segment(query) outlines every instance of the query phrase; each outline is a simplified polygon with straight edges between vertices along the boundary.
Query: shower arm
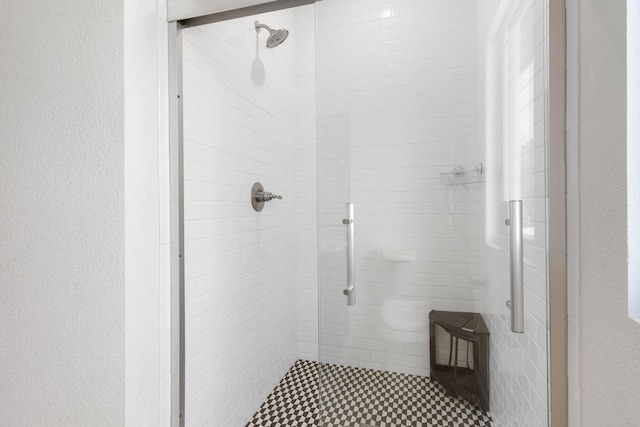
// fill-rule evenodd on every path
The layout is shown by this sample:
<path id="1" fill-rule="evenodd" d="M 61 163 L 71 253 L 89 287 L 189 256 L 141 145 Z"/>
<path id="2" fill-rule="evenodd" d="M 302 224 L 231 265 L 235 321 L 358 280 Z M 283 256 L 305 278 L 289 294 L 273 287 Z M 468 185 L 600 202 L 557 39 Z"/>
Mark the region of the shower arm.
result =
<path id="1" fill-rule="evenodd" d="M 255 28 L 257 33 L 259 33 L 261 28 L 268 30 L 271 34 L 274 30 L 267 25 L 265 24 L 259 23 L 259 21 L 255 21 Z"/>

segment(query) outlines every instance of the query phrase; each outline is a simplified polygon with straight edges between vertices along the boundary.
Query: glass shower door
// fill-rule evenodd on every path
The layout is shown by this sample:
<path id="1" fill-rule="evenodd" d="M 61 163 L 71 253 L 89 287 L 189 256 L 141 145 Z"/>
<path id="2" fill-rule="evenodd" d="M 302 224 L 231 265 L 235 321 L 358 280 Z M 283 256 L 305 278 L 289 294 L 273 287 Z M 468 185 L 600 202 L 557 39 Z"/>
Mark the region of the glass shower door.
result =
<path id="1" fill-rule="evenodd" d="M 487 286 L 484 312 L 492 333 L 492 377 L 497 384 L 492 386 L 492 415 L 496 425 L 520 425 L 545 426 L 549 424 L 548 352 L 548 282 L 548 178 L 549 174 L 547 120 L 548 112 L 547 1 L 518 1 L 496 8 L 483 30 L 485 36 L 482 68 L 487 71 L 483 83 L 483 115 L 485 150 L 487 166 L 485 236 L 483 261 Z M 521 227 L 515 228 L 511 217 L 511 226 L 504 224 L 512 207 L 521 205 Z M 513 304 L 518 291 L 523 301 L 523 312 L 514 320 L 511 308 L 505 307 L 506 300 Z M 514 253 L 513 242 L 516 233 L 521 237 L 520 253 Z M 511 289 L 512 284 L 521 281 L 520 290 Z M 512 277 L 519 267 L 521 277 Z"/>
<path id="2" fill-rule="evenodd" d="M 547 337 L 546 110 L 545 1 L 404 0 L 378 1 L 325 0 L 317 3 L 316 52 L 319 307 L 320 413 L 324 423 L 351 422 L 362 425 L 378 425 L 382 422 L 404 425 L 391 401 L 404 408 L 413 405 L 407 396 L 439 388 L 430 381 L 429 314 L 432 310 L 481 313 L 490 330 L 491 414 L 494 425 L 547 426 Z M 510 331 L 510 263 L 508 208 L 510 200 L 522 200 L 524 333 Z M 471 349 L 461 344 L 453 358 L 461 364 L 469 363 Z M 355 271 L 355 304 L 349 305 L 349 264 Z M 354 226 L 355 266 L 349 256 L 349 225 Z M 353 224 L 346 215 L 346 203 L 353 203 Z M 438 360 L 450 355 L 447 347 L 435 353 Z"/>

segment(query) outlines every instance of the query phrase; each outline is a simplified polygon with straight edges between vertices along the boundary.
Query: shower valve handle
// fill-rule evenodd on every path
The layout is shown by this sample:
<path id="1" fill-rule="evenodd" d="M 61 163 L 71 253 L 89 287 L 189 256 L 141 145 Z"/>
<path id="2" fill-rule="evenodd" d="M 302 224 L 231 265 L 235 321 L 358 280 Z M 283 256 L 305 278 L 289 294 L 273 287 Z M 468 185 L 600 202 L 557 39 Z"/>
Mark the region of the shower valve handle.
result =
<path id="1" fill-rule="evenodd" d="M 257 201 L 262 202 L 271 201 L 269 200 L 277 199 L 282 200 L 282 196 L 271 193 L 271 192 L 264 191 L 262 192 L 257 192 L 256 197 Z"/>
<path id="2" fill-rule="evenodd" d="M 257 182 L 252 186 L 251 193 L 251 202 L 253 209 L 257 212 L 263 211 L 262 210 L 265 202 L 275 199 L 282 200 L 282 196 L 271 193 L 272 192 L 265 191 L 261 183 Z"/>

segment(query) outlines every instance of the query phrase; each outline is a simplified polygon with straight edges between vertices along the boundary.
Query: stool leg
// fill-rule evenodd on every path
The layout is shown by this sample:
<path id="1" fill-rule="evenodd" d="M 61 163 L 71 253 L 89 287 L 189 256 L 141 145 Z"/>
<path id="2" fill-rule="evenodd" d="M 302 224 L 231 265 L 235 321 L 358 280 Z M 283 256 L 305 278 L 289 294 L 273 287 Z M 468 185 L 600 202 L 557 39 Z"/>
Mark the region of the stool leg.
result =
<path id="1" fill-rule="evenodd" d="M 458 347 L 459 340 L 458 337 L 455 337 L 455 353 L 454 358 L 455 356 L 454 363 L 454 376 L 458 377 L 457 376 L 457 367 Z"/>
<path id="2" fill-rule="evenodd" d="M 452 365 L 452 361 L 453 343 L 453 339 L 454 339 L 453 335 L 450 335 L 450 352 L 449 356 L 448 365 L 450 368 Z"/>

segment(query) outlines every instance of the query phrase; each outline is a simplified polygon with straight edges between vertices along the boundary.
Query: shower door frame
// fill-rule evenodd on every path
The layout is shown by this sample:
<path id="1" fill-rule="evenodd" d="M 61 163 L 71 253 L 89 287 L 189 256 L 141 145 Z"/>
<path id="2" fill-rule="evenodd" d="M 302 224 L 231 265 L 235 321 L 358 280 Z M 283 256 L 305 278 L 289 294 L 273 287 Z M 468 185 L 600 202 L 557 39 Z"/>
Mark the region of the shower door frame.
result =
<path id="1" fill-rule="evenodd" d="M 548 53 L 547 124 L 549 174 L 547 180 L 548 212 L 548 332 L 549 357 L 548 376 L 548 394 L 549 427 L 562 427 L 568 424 L 567 329 L 567 253 L 566 230 L 566 151 L 565 147 L 566 41 L 566 0 L 548 0 Z M 290 0 L 264 1 L 261 4 L 175 20 L 169 15 L 168 29 L 169 117 L 170 183 L 170 225 L 171 361 L 171 427 L 185 427 L 185 301 L 184 226 L 183 109 L 182 88 L 183 80 L 182 29 L 236 18 L 312 4 L 319 0 Z M 204 7 L 201 0 L 181 0 L 182 5 L 192 2 L 194 14 L 201 10 L 216 11 L 215 0 L 207 0 Z M 170 11 L 172 0 L 168 0 Z"/>

